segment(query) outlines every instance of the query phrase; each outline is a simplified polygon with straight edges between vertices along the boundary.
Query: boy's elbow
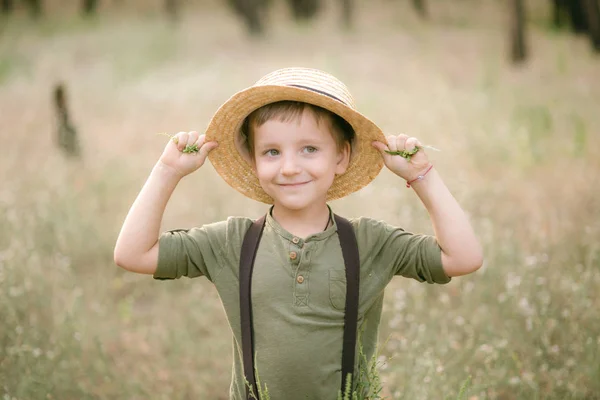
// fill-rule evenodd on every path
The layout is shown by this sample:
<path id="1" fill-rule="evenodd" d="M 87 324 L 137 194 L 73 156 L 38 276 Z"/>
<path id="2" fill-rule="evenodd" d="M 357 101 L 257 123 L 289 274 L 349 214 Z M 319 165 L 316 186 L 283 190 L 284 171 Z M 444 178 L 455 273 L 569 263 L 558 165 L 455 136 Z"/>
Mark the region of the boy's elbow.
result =
<path id="1" fill-rule="evenodd" d="M 483 265 L 484 260 L 483 258 L 483 254 L 479 254 L 471 263 L 471 273 L 476 271 L 480 269 Z"/>
<path id="2" fill-rule="evenodd" d="M 483 257 L 483 253 L 480 248 L 470 253 L 463 262 L 463 267 L 465 274 L 472 273 L 480 269 L 483 265 L 484 260 Z"/>
<path id="3" fill-rule="evenodd" d="M 118 245 L 117 245 L 114 250 L 113 255 L 113 260 L 115 264 L 119 267 L 124 269 L 128 271 L 134 271 L 134 268 L 132 268 L 131 256 L 129 255 L 125 252 L 120 249 Z"/>
<path id="4" fill-rule="evenodd" d="M 479 253 L 474 253 L 467 255 L 463 255 L 463 257 L 451 258 L 453 257 L 447 257 L 444 261 L 444 257 L 442 258 L 444 269 L 449 277 L 454 277 L 461 276 L 469 274 L 474 272 L 480 269 L 483 265 L 483 255 L 480 251 Z"/>
<path id="5" fill-rule="evenodd" d="M 117 249 L 116 248 L 113 254 L 113 260 L 114 262 L 117 266 L 126 270 L 131 270 L 127 267 L 127 263 L 126 260 L 121 253 L 117 251 Z"/>
<path id="6" fill-rule="evenodd" d="M 158 243 L 147 252 L 140 254 L 136 254 L 129 252 L 125 252 L 116 247 L 113 253 L 113 260 L 116 265 L 128 271 L 137 273 L 148 274 L 154 274 L 158 265 Z"/>

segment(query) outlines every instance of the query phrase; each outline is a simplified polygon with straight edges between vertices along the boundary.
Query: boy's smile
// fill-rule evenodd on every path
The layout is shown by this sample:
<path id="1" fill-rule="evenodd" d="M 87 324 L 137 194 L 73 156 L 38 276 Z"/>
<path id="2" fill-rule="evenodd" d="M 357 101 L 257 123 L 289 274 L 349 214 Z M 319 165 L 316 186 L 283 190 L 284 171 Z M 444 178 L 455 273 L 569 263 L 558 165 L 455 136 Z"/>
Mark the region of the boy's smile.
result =
<path id="1" fill-rule="evenodd" d="M 336 174 L 342 174 L 347 168 L 349 156 L 349 149 L 340 152 L 332 135 L 329 130 L 329 122 L 325 120 L 318 121 L 310 111 L 305 111 L 299 118 L 286 122 L 271 119 L 255 129 L 254 140 L 254 167 L 262 189 L 272 197 L 279 212 L 291 214 L 320 209 L 326 204 L 327 193 L 333 182 Z"/>

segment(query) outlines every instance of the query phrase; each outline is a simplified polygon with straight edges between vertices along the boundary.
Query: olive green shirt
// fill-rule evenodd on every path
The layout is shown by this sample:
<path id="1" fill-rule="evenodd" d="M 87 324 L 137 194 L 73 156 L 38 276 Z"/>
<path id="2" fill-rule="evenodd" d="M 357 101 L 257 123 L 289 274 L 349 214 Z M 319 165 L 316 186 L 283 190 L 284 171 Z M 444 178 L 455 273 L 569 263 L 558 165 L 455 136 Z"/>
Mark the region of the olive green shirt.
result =
<path id="1" fill-rule="evenodd" d="M 252 282 L 252 307 L 256 362 L 261 382 L 267 385 L 272 400 L 297 400 L 304 399 L 335 400 L 341 384 L 341 368 L 345 297 L 345 268 L 335 222 L 324 231 L 304 238 L 295 237 L 280 226 L 269 211 L 255 261 Z M 254 220 L 243 217 L 229 217 L 227 220 L 187 230 L 166 231 L 160 236 L 158 267 L 154 275 L 154 279 L 176 279 L 182 276 L 192 277 L 205 276 L 214 284 L 222 301 L 233 336 L 234 361 L 230 395 L 231 400 L 241 400 L 245 397 L 239 303 L 239 264 L 241 245 L 246 232 Z M 362 217 L 350 220 L 357 239 L 360 261 L 360 277 L 358 323 L 363 349 L 369 360 L 376 348 L 385 287 L 396 274 L 428 283 L 446 283 L 450 281 L 442 268 L 440 247 L 433 236 L 413 234 L 377 220 Z M 359 361 L 357 343 L 357 351 L 355 372 Z"/>

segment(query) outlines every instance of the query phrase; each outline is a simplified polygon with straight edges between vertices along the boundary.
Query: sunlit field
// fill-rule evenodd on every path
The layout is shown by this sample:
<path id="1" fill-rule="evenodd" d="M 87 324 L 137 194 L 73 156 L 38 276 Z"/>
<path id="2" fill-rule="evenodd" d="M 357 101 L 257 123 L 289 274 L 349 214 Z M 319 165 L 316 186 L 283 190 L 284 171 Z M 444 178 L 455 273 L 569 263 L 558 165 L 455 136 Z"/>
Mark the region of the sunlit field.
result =
<path id="1" fill-rule="evenodd" d="M 475 273 L 439 287 L 396 278 L 387 289 L 379 346 L 382 378 L 387 399 L 455 399 L 464 383 L 468 400 L 501 399 L 600 400 L 600 58 L 592 54 L 587 39 L 550 29 L 547 2 L 534 1 L 530 8 L 530 60 L 517 68 L 508 63 L 506 14 L 496 0 L 430 1 L 430 21 L 420 21 L 408 2 L 360 1 L 354 30 L 340 29 L 336 2 L 328 2 L 324 14 L 309 24 L 293 24 L 284 6 L 276 5 L 265 37 L 250 39 L 235 15 L 217 1 L 190 5 L 178 24 L 169 23 L 156 3 L 138 7 L 108 3 L 94 20 L 84 21 L 74 9 L 59 7 L 59 1 L 49 1 L 47 19 L 34 23 L 22 12 L 0 23 L 0 393 L 2 400 L 49 399 L 227 399 L 231 370 L 231 335 L 215 288 L 204 278 L 162 282 L 123 271 L 113 264 L 113 248 L 124 217 L 167 142 L 158 132 L 203 131 L 221 102 L 274 69 L 290 66 L 318 67 L 335 75 L 347 84 L 360 110 L 390 134 L 406 133 L 442 150 L 429 156 L 469 216 L 485 249 L 485 265 Z M 163 229 L 187 228 L 237 215 L 259 217 L 268 207 L 247 199 L 228 186 L 208 164 L 183 180 L 170 201 L 163 220 Z M 433 233 L 425 208 L 402 180 L 385 169 L 371 185 L 344 199 L 331 203 L 335 212 L 349 218 L 363 215 L 385 220 L 414 232 Z M 81 140 L 82 159 L 68 159 L 55 145 L 56 121 L 51 90 L 57 82 L 65 83 L 70 116 Z"/>

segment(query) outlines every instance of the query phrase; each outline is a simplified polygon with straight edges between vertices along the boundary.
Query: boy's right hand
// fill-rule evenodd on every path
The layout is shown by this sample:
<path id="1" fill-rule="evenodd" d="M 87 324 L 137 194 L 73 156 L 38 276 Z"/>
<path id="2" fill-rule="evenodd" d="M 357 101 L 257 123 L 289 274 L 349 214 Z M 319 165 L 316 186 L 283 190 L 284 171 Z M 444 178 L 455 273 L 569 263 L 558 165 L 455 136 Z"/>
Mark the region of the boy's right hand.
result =
<path id="1" fill-rule="evenodd" d="M 182 178 L 200 168 L 204 163 L 209 152 L 218 146 L 218 142 L 209 142 L 205 143 L 205 134 L 200 135 L 195 131 L 189 132 L 180 132 L 171 139 L 166 146 L 159 160 L 163 164 L 171 168 Z M 187 144 L 191 146 L 195 144 L 198 147 L 199 151 L 195 153 L 182 153 Z"/>

